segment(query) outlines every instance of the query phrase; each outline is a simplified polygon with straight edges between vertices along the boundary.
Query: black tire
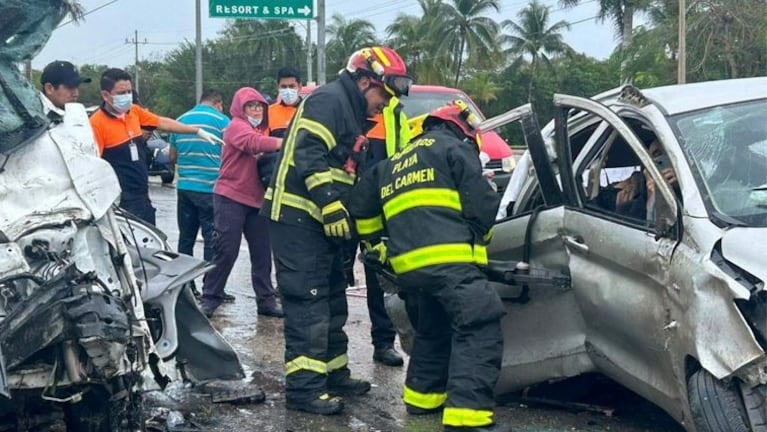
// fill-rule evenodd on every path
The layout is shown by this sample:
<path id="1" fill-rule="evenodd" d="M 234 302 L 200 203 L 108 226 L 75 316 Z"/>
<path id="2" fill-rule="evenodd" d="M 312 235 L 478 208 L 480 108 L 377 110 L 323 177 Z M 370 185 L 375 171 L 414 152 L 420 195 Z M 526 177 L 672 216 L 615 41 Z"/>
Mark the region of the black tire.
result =
<path id="1" fill-rule="evenodd" d="M 748 426 L 748 421 L 738 385 L 735 381 L 726 383 L 717 379 L 706 370 L 702 369 L 693 374 L 688 380 L 688 395 L 693 424 L 698 432 L 757 432 Z"/>
<path id="2" fill-rule="evenodd" d="M 767 385 L 763 385 L 750 389 L 741 388 L 741 393 L 748 418 L 753 432 L 767 432 Z"/>
<path id="3" fill-rule="evenodd" d="M 166 172 L 168 173 L 163 173 L 160 175 L 162 183 L 167 184 L 171 184 L 173 181 L 175 176 L 175 172 Z"/>

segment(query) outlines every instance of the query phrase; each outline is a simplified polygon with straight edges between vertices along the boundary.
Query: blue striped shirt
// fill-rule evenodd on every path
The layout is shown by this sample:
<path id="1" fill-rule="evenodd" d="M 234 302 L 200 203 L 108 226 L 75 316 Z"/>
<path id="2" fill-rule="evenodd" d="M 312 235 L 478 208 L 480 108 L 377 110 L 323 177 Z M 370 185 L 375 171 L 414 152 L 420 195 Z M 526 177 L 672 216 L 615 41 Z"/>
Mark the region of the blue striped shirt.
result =
<path id="1" fill-rule="evenodd" d="M 177 160 L 178 180 L 177 189 L 205 193 L 213 193 L 213 189 L 218 176 L 220 164 L 221 146 L 208 143 L 195 135 L 183 134 L 171 134 L 170 143 L 176 150 L 178 155 Z M 183 124 L 197 127 L 201 127 L 220 138 L 230 121 L 228 117 L 209 105 L 199 104 L 176 119 Z"/>

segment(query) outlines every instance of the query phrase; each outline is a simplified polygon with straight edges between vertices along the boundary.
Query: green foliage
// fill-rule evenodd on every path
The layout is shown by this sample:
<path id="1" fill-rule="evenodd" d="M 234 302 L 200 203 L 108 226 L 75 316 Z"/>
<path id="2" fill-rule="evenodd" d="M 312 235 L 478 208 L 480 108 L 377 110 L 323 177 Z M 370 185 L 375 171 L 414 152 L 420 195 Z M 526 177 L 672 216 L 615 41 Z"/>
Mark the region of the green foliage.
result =
<path id="1" fill-rule="evenodd" d="M 556 92 L 588 97 L 617 86 L 628 78 L 641 88 L 676 83 L 678 0 L 599 0 L 601 14 L 625 32 L 630 26 L 633 43 L 617 48 L 607 60 L 601 61 L 573 52 L 563 41 L 562 32 L 569 27 L 566 21 L 550 22 L 551 9 L 539 0 L 532 0 L 515 18 L 498 23 L 485 16 L 499 7 L 499 0 L 418 0 L 421 11 L 415 15 L 400 14 L 386 29 L 386 42 L 402 55 L 417 83 L 462 87 L 481 107 L 488 117 L 531 101 L 542 124 L 550 119 L 552 94 Z M 767 69 L 767 4 L 764 0 L 688 0 L 687 23 L 687 82 L 704 80 L 764 75 Z M 306 62 L 307 50 L 292 21 L 268 20 L 231 20 L 217 38 L 205 42 L 203 48 L 204 88 L 217 88 L 229 101 L 238 88 L 251 85 L 270 97 L 276 94 L 276 72 L 281 67 L 290 65 L 301 69 Z M 139 67 L 141 102 L 155 112 L 174 118 L 195 105 L 195 64 L 193 43 L 184 42 L 159 61 L 141 61 Z M 371 22 L 337 16 L 331 18 L 327 30 L 327 80 L 333 80 L 351 53 L 363 46 L 377 44 L 375 27 Z M 92 78 L 94 82 L 80 86 L 81 101 L 87 105 L 100 104 L 99 77 L 107 65 L 79 65 L 81 74 Z M 647 10 L 649 24 L 633 29 L 630 25 L 634 10 Z M 523 144 L 520 131 L 504 131 L 512 144 Z M 560 0 L 561 5 L 577 5 L 581 0 Z M 132 65 L 124 68 L 131 73 L 135 72 Z M 39 72 L 35 72 L 35 85 L 39 80 Z"/>

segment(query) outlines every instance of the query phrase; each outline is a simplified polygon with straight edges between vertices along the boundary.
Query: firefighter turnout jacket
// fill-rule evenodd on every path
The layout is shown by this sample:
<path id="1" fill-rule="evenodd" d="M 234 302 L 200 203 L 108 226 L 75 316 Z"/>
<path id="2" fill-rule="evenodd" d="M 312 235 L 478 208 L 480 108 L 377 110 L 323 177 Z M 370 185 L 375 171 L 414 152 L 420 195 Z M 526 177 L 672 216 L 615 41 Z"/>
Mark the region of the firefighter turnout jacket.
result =
<path id="1" fill-rule="evenodd" d="M 387 252 L 391 266 L 398 275 L 435 265 L 452 264 L 487 264 L 486 246 L 500 199 L 482 175 L 478 149 L 475 144 L 460 140 L 450 131 L 439 127 L 430 130 L 411 141 L 403 150 L 377 165 L 364 175 L 350 196 L 347 208 L 356 220 L 356 228 L 361 239 L 376 243 L 383 235 L 388 235 Z"/>
<path id="2" fill-rule="evenodd" d="M 367 134 L 369 141 L 367 163 L 368 167 L 388 157 L 390 157 L 405 146 L 411 140 L 411 132 L 407 117 L 398 98 L 392 97 L 389 104 L 383 110 L 383 112 L 372 119 L 376 124 Z"/>
<path id="3" fill-rule="evenodd" d="M 344 72 L 338 79 L 319 88 L 309 97 L 302 101 L 285 136 L 276 172 L 267 191 L 261 214 L 281 223 L 303 226 L 310 229 L 323 230 L 321 208 L 337 200 L 344 199 L 356 180 L 356 173 L 349 173 L 344 170 L 344 164 L 351 155 L 354 142 L 373 125 L 365 118 L 366 100 L 349 74 Z"/>

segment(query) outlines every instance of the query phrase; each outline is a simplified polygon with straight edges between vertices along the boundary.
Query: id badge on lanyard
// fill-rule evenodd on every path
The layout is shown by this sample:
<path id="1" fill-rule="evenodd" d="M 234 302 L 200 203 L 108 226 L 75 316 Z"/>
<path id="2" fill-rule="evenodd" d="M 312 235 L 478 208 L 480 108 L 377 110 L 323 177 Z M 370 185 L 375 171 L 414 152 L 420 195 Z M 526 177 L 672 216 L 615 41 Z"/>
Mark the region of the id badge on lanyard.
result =
<path id="1" fill-rule="evenodd" d="M 138 147 L 134 141 L 130 141 L 129 145 L 131 160 L 133 162 L 138 161 L 139 159 Z"/>

